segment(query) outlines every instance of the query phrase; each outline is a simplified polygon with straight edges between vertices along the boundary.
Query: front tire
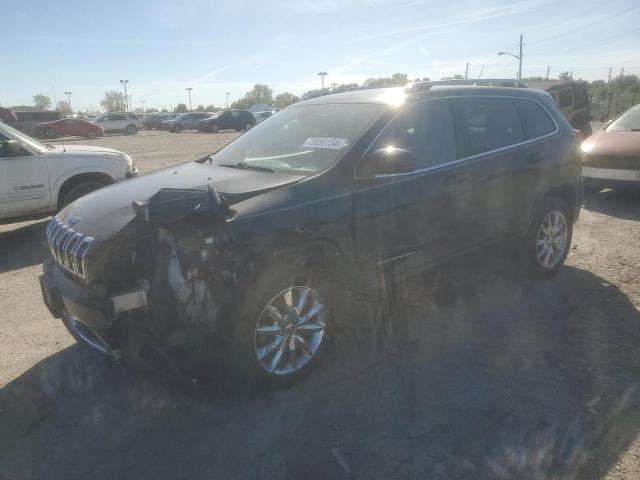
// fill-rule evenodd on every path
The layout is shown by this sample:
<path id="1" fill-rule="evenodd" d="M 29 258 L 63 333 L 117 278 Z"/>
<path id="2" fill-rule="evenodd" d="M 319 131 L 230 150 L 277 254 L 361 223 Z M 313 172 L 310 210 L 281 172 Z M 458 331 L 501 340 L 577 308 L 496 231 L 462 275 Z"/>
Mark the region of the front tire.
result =
<path id="1" fill-rule="evenodd" d="M 87 134 L 87 138 L 90 139 L 94 139 L 98 136 L 97 135 L 95 131 L 91 131 Z"/>
<path id="2" fill-rule="evenodd" d="M 95 181 L 87 181 L 78 184 L 73 187 L 63 195 L 60 204 L 60 210 L 76 200 L 85 195 L 106 186 L 104 183 Z"/>
<path id="3" fill-rule="evenodd" d="M 46 128 L 45 133 L 46 138 L 54 138 L 57 136 L 57 132 L 52 128 Z"/>
<path id="4" fill-rule="evenodd" d="M 233 372 L 233 377 L 250 388 L 260 387 L 264 388 L 285 387 L 302 380 L 310 373 L 325 351 L 327 341 L 326 328 L 331 316 L 328 303 L 331 297 L 329 286 L 314 269 L 308 268 L 297 272 L 291 268 L 279 266 L 270 268 L 255 280 L 239 289 L 240 295 L 251 295 L 237 301 L 237 306 L 229 308 L 224 317 L 228 323 L 223 330 L 230 333 L 223 347 L 229 371 Z"/>
<path id="5" fill-rule="evenodd" d="M 129 135 L 133 135 L 137 133 L 138 129 L 133 125 L 127 125 L 126 130 L 126 134 Z"/>
<path id="6" fill-rule="evenodd" d="M 556 197 L 546 197 L 533 219 L 525 240 L 526 254 L 530 270 L 536 275 L 549 278 L 557 274 L 562 267 L 570 249 L 573 225 L 567 204 L 561 199 Z"/>
<path id="7" fill-rule="evenodd" d="M 176 133 L 180 133 L 182 130 L 183 129 L 181 125 L 175 125 L 173 128 L 173 132 Z"/>

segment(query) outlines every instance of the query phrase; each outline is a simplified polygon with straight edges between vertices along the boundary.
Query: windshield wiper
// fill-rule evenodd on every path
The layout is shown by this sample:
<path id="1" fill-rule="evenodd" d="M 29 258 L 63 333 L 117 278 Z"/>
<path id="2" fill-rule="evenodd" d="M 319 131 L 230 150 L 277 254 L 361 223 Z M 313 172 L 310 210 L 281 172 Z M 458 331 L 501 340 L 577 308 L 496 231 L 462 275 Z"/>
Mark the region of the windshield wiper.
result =
<path id="1" fill-rule="evenodd" d="M 238 168 L 248 170 L 262 171 L 265 172 L 273 173 L 276 171 L 271 168 L 253 165 L 249 164 L 246 162 L 237 162 L 239 163 L 227 164 L 218 164 L 219 166 L 233 168 Z"/>

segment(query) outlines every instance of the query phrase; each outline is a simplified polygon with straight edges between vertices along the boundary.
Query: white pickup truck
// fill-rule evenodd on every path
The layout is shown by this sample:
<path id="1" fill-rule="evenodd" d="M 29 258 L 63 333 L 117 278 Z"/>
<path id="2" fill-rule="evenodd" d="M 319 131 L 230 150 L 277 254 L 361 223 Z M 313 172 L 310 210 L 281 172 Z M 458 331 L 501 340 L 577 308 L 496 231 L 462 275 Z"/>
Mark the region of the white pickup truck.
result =
<path id="1" fill-rule="evenodd" d="M 131 156 L 112 149 L 91 146 L 71 145 L 61 145 L 53 146 L 44 144 L 5 124 L 0 121 L 0 225 L 26 219 L 44 217 L 57 211 L 81 196 L 115 182 L 138 175 Z"/>

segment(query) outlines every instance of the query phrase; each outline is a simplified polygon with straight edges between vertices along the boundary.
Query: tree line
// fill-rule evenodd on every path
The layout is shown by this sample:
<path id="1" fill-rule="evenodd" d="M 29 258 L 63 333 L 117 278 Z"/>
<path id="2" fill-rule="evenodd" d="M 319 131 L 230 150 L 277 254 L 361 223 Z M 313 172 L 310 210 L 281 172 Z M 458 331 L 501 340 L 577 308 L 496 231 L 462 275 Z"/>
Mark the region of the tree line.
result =
<path id="1" fill-rule="evenodd" d="M 245 109 L 258 104 L 268 104 L 279 110 L 297 102 L 302 98 L 309 98 L 326 94 L 365 88 L 392 86 L 403 86 L 410 82 L 408 75 L 403 73 L 395 73 L 387 77 L 375 77 L 367 78 L 361 85 L 357 83 L 331 84 L 330 88 L 309 90 L 299 97 L 289 92 L 283 92 L 274 96 L 273 90 L 267 84 L 257 84 L 242 97 L 231 103 L 230 108 L 235 109 Z M 614 115 L 624 110 L 640 99 L 640 80 L 637 75 L 620 75 L 607 82 L 603 80 L 585 81 L 590 96 L 599 99 L 608 97 L 611 104 L 610 113 Z M 105 93 L 100 105 L 106 112 L 124 111 L 128 108 L 125 95 L 121 92 L 111 90 Z M 52 103 L 50 96 L 38 94 L 33 97 L 33 106 L 19 106 L 21 110 L 33 110 L 42 111 L 51 109 Z M 71 113 L 69 103 L 61 99 L 55 107 L 63 116 Z M 212 105 L 205 106 L 201 104 L 193 111 L 206 112 L 215 112 L 222 108 Z M 174 112 L 179 113 L 188 112 L 187 104 L 181 103 L 174 108 Z M 556 80 L 565 81 L 573 80 L 569 72 L 562 72 Z M 522 79 L 524 83 L 548 80 L 541 77 L 531 77 Z M 413 81 L 429 81 L 429 77 L 414 78 Z M 442 79 L 463 79 L 460 74 Z M 146 113 L 159 112 L 154 108 L 148 108 Z M 162 109 L 163 113 L 168 110 Z"/>

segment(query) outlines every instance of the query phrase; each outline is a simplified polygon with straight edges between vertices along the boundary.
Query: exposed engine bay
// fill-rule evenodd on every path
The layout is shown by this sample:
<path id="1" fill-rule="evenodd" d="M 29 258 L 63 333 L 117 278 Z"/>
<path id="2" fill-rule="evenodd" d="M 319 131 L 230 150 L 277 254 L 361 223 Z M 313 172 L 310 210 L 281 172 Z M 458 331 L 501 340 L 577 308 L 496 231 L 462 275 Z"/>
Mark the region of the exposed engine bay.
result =
<path id="1" fill-rule="evenodd" d="M 225 302 L 225 295 L 235 283 L 235 266 L 229 258 L 230 244 L 226 229 L 224 202 L 210 186 L 208 190 L 189 190 L 163 189 L 146 201 L 133 203 L 138 227 L 146 229 L 145 242 L 139 242 L 132 255 L 128 278 L 135 274 L 135 287 L 128 292 L 111 297 L 117 324 L 123 326 L 128 334 L 122 337 L 130 354 L 141 355 L 135 350 L 150 349 L 184 374 L 214 354 L 221 307 Z"/>

